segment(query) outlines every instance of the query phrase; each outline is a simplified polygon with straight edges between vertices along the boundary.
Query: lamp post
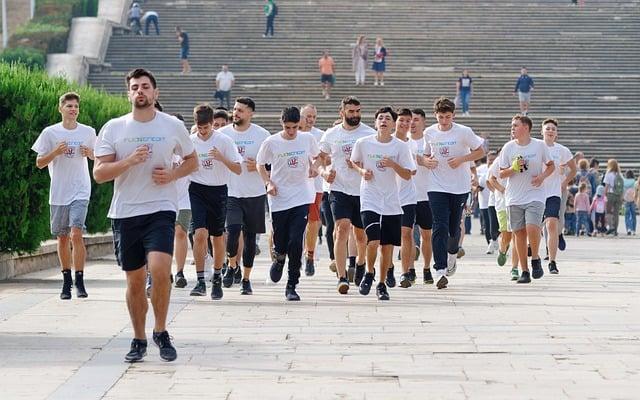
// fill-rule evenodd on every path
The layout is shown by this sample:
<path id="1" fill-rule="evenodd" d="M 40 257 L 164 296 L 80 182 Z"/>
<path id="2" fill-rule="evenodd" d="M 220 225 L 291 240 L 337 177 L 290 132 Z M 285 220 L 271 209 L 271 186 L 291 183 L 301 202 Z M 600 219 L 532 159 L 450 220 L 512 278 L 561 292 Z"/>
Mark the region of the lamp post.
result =
<path id="1" fill-rule="evenodd" d="M 2 47 L 3 49 L 7 47 L 9 33 L 8 35 L 7 18 L 7 9 L 6 0 L 2 0 L 1 6 L 2 8 Z"/>

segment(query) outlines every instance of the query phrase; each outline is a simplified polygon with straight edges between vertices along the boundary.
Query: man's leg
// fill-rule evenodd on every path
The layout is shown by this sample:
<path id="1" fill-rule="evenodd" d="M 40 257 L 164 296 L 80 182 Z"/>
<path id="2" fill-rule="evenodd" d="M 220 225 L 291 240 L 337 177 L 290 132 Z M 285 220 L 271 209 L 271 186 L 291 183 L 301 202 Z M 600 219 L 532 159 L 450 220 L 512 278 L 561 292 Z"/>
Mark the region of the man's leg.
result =
<path id="1" fill-rule="evenodd" d="M 558 218 L 545 218 L 545 224 L 547 232 L 547 236 L 546 241 L 549 254 L 549 261 L 556 261 L 557 251 L 558 251 L 559 229 L 559 222 Z"/>
<path id="2" fill-rule="evenodd" d="M 448 206 L 447 194 L 440 192 L 429 192 L 429 201 L 432 212 L 433 219 L 432 240 L 432 250 L 434 262 L 434 269 L 443 273 L 447 266 L 447 245 L 449 234 L 449 221 L 451 212 Z"/>
<path id="3" fill-rule="evenodd" d="M 153 280 L 153 289 L 151 293 L 151 301 L 154 311 L 155 321 L 154 332 L 162 332 L 166 331 L 166 323 L 170 298 L 171 286 L 170 278 L 171 270 L 172 255 L 163 252 L 155 251 L 150 251 L 147 256 L 148 260 L 148 268 Z"/>
<path id="4" fill-rule="evenodd" d="M 145 326 L 146 316 L 148 308 L 148 303 L 145 288 L 147 278 L 146 265 L 132 271 L 126 271 L 127 288 L 126 295 L 127 306 L 134 332 L 134 339 L 146 340 Z M 163 289 L 162 283 L 157 287 L 155 281 L 152 293 L 152 299 L 155 292 Z"/>
<path id="5" fill-rule="evenodd" d="M 346 277 L 347 243 L 349 239 L 349 233 L 351 229 L 351 221 L 347 218 L 343 218 L 335 221 L 335 230 L 336 236 L 334 244 L 334 252 L 338 277 Z"/>
<path id="6" fill-rule="evenodd" d="M 523 272 L 529 272 L 527 258 L 527 232 L 526 228 L 522 228 L 515 231 L 514 232 L 515 237 L 516 249 L 518 256 L 518 262 Z"/>
<path id="7" fill-rule="evenodd" d="M 72 247 L 72 256 L 74 269 L 76 272 L 85 270 L 84 269 L 86 257 L 86 250 L 83 238 L 83 233 L 82 228 L 72 227 L 71 230 L 71 235 L 70 235 Z"/>
<path id="8" fill-rule="evenodd" d="M 67 234 L 62 234 L 57 236 L 57 248 L 58 256 L 62 270 L 71 270 L 72 264 L 73 263 L 70 236 Z"/>
<path id="9" fill-rule="evenodd" d="M 181 225 L 177 224 L 176 225 L 175 237 L 174 242 L 176 266 L 177 273 L 183 273 L 185 263 L 188 251 L 188 246 L 187 233 Z"/>

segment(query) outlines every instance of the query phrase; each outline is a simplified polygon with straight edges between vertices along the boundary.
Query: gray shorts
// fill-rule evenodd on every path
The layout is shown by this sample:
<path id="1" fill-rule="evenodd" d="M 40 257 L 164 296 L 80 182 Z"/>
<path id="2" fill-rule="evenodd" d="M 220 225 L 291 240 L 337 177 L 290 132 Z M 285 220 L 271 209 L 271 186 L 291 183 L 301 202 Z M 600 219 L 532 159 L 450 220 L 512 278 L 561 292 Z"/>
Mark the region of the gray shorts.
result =
<path id="1" fill-rule="evenodd" d="M 529 103 L 530 101 L 531 96 L 531 92 L 524 92 L 518 91 L 519 101 L 521 102 L 525 102 Z"/>
<path id="2" fill-rule="evenodd" d="M 538 201 L 534 201 L 523 205 L 512 205 L 507 207 L 507 213 L 510 232 L 514 232 L 523 229 L 528 225 L 533 225 L 541 227 L 542 223 L 545 206 L 544 203 Z"/>
<path id="3" fill-rule="evenodd" d="M 87 214 L 89 201 L 87 200 L 75 200 L 68 205 L 61 206 L 59 205 L 50 205 L 50 221 L 51 233 L 55 236 L 65 236 L 69 235 L 72 227 L 76 227 L 85 230 L 85 222 Z"/>
<path id="4" fill-rule="evenodd" d="M 192 217 L 192 213 L 190 209 L 181 209 L 177 214 L 176 221 L 176 225 L 180 226 L 186 233 L 190 232 L 191 221 Z"/>

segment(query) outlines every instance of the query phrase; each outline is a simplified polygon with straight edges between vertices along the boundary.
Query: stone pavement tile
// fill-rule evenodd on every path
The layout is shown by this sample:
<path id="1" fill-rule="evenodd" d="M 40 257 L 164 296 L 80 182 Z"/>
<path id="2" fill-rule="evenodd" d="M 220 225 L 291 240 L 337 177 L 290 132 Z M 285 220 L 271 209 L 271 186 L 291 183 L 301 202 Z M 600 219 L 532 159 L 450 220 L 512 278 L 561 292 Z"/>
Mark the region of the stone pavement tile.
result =
<path id="1" fill-rule="evenodd" d="M 614 380 L 591 382 L 586 382 L 566 383 L 562 385 L 562 389 L 570 399 L 590 399 L 605 400 L 609 399 L 616 400 L 636 400 L 640 391 L 640 383 L 637 379 L 633 381 L 622 381 Z"/>

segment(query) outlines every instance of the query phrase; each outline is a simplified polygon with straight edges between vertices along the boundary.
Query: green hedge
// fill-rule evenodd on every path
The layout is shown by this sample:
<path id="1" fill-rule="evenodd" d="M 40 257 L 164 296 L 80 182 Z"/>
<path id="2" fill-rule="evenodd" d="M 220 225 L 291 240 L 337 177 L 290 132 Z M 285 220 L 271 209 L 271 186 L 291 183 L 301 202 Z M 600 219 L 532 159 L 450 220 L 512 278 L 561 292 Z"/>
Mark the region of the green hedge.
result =
<path id="1" fill-rule="evenodd" d="M 41 71 L 32 71 L 21 65 L 0 63 L 0 160 L 3 166 L 0 170 L 0 207 L 3 216 L 0 220 L 0 252 L 29 252 L 37 249 L 42 241 L 50 238 L 48 197 L 49 189 L 49 178 L 47 170 L 38 170 L 35 164 L 36 155 L 30 148 L 44 127 L 61 121 L 57 108 L 58 97 L 63 93 L 74 89 L 81 97 L 81 109 L 79 122 L 92 126 L 98 131 L 107 120 L 130 112 L 130 106 L 126 99 L 101 92 L 86 86 L 79 87 L 59 78 L 53 79 Z M 108 230 L 109 223 L 106 217 L 112 193 L 112 184 L 97 185 L 93 183 L 92 193 L 86 225 L 89 232 L 103 232 Z"/>
<path id="2" fill-rule="evenodd" d="M 9 48 L 0 54 L 0 62 L 11 64 L 14 63 L 20 63 L 32 69 L 44 69 L 46 62 L 45 55 L 40 50 L 29 47 L 21 47 L 19 48 Z"/>

